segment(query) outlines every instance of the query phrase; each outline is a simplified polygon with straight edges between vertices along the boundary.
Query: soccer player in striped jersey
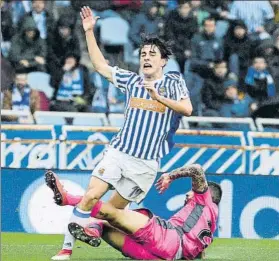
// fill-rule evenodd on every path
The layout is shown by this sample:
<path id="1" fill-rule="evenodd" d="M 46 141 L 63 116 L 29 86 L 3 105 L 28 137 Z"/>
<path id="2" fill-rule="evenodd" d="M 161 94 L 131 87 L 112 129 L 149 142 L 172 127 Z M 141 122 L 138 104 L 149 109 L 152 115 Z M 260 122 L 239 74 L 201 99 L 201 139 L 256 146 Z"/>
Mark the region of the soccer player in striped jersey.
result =
<path id="1" fill-rule="evenodd" d="M 82 198 L 72 196 L 63 189 L 56 175 L 50 171 L 46 173 L 46 183 L 53 190 L 56 203 L 60 205 L 70 205 L 75 206 L 70 222 L 76 222 L 83 226 L 87 224 L 95 201 L 102 197 L 108 190 L 114 188 L 115 192 L 109 202 L 117 208 L 122 209 L 126 207 L 129 202 L 142 202 L 154 182 L 159 166 L 159 160 L 169 152 L 173 145 L 173 136 L 179 125 L 179 121 L 182 116 L 191 116 L 192 107 L 185 81 L 178 72 L 162 73 L 171 52 L 165 43 L 157 37 L 145 37 L 140 47 L 140 68 L 142 75 L 108 65 L 96 42 L 93 30 L 98 18 L 93 16 L 89 7 L 82 7 L 81 16 L 89 53 L 93 65 L 96 71 L 106 78 L 116 86 L 126 93 L 125 123 L 119 132 L 112 140 L 102 159 L 93 172 L 87 191 Z M 56 260 L 70 260 L 74 239 L 67 230 L 66 232 L 62 251 L 51 259 Z M 96 237 L 101 236 L 103 224 L 102 222 L 96 222 Z"/>

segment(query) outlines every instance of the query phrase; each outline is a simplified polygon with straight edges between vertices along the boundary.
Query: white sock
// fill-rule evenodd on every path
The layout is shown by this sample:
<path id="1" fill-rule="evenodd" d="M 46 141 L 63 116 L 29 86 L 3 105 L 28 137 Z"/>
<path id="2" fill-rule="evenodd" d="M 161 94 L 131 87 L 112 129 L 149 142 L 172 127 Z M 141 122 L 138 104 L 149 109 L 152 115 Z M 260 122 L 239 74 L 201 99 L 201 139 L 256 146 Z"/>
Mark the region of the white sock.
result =
<path id="1" fill-rule="evenodd" d="M 64 240 L 63 244 L 62 249 L 68 250 L 72 250 L 74 246 L 75 240 L 75 239 L 70 233 L 68 229 L 68 227 L 67 227 L 65 232 L 64 235 Z"/>
<path id="2" fill-rule="evenodd" d="M 74 222 L 82 226 L 86 226 L 89 222 L 89 219 L 91 211 L 84 211 L 80 209 L 77 207 L 76 206 L 73 210 L 73 212 L 69 223 Z M 64 238 L 63 249 L 72 250 L 74 246 L 75 240 L 75 239 L 70 233 L 67 226 L 65 234 L 64 233 Z"/>

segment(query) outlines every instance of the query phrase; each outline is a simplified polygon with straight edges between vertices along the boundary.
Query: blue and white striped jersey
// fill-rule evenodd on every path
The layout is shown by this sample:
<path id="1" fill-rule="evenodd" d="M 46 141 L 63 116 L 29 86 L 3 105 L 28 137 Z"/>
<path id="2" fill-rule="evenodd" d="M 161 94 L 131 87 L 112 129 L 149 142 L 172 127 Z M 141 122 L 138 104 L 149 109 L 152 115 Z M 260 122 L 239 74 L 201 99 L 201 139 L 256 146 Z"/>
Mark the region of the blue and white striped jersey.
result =
<path id="1" fill-rule="evenodd" d="M 169 153 L 173 145 L 173 136 L 179 125 L 181 115 L 180 115 L 157 101 L 152 100 L 148 92 L 143 86 L 144 77 L 132 72 L 121 69 L 117 67 L 113 67 L 113 79 L 114 85 L 126 93 L 126 97 L 125 120 L 124 125 L 116 136 L 111 141 L 110 146 L 123 152 L 135 157 L 145 159 L 158 159 Z M 159 94 L 171 99 L 178 101 L 189 97 L 189 93 L 184 80 L 179 72 L 169 72 L 160 80 L 155 81 L 155 88 L 158 90 Z"/>

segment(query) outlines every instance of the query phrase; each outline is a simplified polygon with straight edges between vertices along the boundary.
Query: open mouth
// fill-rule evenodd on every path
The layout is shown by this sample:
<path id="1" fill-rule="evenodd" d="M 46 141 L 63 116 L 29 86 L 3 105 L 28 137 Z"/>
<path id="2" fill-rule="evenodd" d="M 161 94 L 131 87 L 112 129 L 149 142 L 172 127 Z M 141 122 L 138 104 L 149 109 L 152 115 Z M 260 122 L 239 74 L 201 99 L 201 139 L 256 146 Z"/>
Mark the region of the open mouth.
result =
<path id="1" fill-rule="evenodd" d="M 152 65 L 148 63 L 144 63 L 143 67 L 144 69 L 147 68 L 152 68 Z"/>

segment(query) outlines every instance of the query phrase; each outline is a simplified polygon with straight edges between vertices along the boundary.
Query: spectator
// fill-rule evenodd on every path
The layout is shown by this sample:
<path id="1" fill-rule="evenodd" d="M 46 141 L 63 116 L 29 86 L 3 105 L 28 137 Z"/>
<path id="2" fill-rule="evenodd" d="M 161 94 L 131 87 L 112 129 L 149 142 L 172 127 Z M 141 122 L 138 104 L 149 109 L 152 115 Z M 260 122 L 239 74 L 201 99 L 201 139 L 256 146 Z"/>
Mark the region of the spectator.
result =
<path id="1" fill-rule="evenodd" d="M 14 34 L 14 28 L 12 22 L 12 14 L 10 10 L 6 4 L 5 1 L 1 1 L 1 25 L 2 41 L 10 41 L 11 39 Z"/>
<path id="2" fill-rule="evenodd" d="M 210 16 L 210 14 L 206 9 L 205 11 L 204 2 L 200 0 L 193 0 L 191 1 L 192 11 L 195 17 L 197 17 L 198 27 L 199 25 L 199 31 L 203 30 L 202 29 L 204 19 L 205 19 Z"/>
<path id="3" fill-rule="evenodd" d="M 249 68 L 245 79 L 245 83 L 247 87 L 247 91 L 251 97 L 258 101 L 258 102 L 262 102 L 268 98 L 273 97 L 276 95 L 276 91 L 273 79 L 270 73 L 267 68 L 267 64 L 265 58 L 263 57 L 255 57 L 253 61 L 253 65 Z"/>
<path id="4" fill-rule="evenodd" d="M 5 1 L 9 4 L 7 4 L 9 11 L 10 9 L 12 13 L 13 25 L 15 27 L 17 27 L 19 22 L 25 14 L 31 11 L 31 7 L 32 5 L 31 0 L 20 1 L 16 0 L 14 1 Z"/>
<path id="5" fill-rule="evenodd" d="M 269 64 L 270 69 L 275 83 L 276 89 L 276 93 L 279 94 L 279 28 L 274 34 L 274 50 L 273 57 L 270 59 Z"/>
<path id="6" fill-rule="evenodd" d="M 248 94 L 242 93 L 238 93 L 237 83 L 233 80 L 229 80 L 224 83 L 225 93 L 225 98 L 224 102 L 221 106 L 220 111 L 220 116 L 223 117 L 249 117 L 251 114 L 251 105 L 253 104 L 253 100 Z"/>
<path id="7" fill-rule="evenodd" d="M 14 69 L 11 64 L 6 58 L 2 57 L 2 53 L 1 55 L 1 91 L 4 91 L 9 88 L 12 84 L 15 78 L 15 73 Z"/>
<path id="8" fill-rule="evenodd" d="M 274 56 L 275 51 L 276 47 L 275 49 L 274 39 L 266 39 L 262 41 L 261 41 L 259 45 L 257 47 L 255 51 L 255 56 L 264 57 L 267 63 L 269 69 L 272 69 L 270 68 L 271 64 L 271 61 Z"/>
<path id="9" fill-rule="evenodd" d="M 26 73 L 27 72 L 38 71 L 45 71 L 46 46 L 46 44 L 44 40 L 40 38 L 39 32 L 33 19 L 30 17 L 25 19 L 20 32 L 14 36 L 12 40 L 11 47 L 9 55 L 9 60 L 13 63 L 14 67 L 18 70 L 24 69 Z"/>
<path id="10" fill-rule="evenodd" d="M 32 10 L 23 16 L 23 17 L 19 23 L 19 29 L 26 19 L 28 19 L 32 18 L 34 21 L 38 30 L 39 30 L 41 39 L 48 40 L 49 44 L 50 43 L 52 39 L 52 34 L 54 27 L 54 19 L 52 15 L 46 10 L 46 2 L 43 0 L 33 0 L 32 3 Z"/>
<path id="11" fill-rule="evenodd" d="M 155 0 L 154 2 L 156 3 L 158 10 L 158 16 L 163 19 L 165 19 L 171 10 L 172 10 L 176 8 L 178 4 L 174 1 L 162 0 Z"/>
<path id="12" fill-rule="evenodd" d="M 270 30 L 274 28 L 274 13 L 269 1 L 233 1 L 231 8 L 230 13 L 228 17 L 234 20 L 243 20 L 246 25 L 248 29 L 248 33 L 250 34 L 252 33 L 260 37 L 260 39 L 266 38 Z"/>
<path id="13" fill-rule="evenodd" d="M 193 109 L 192 116 L 202 116 L 202 111 L 203 107 L 201 93 L 204 84 L 204 80 L 196 74 L 191 72 L 187 72 L 184 76 L 185 82 L 190 94 L 190 98 L 193 106 Z"/>
<path id="14" fill-rule="evenodd" d="M 219 60 L 223 59 L 223 43 L 221 39 L 216 38 L 215 34 L 216 26 L 215 19 L 210 17 L 205 19 L 203 23 L 204 31 L 200 33 L 195 34 L 191 41 L 191 50 L 192 54 L 191 63 L 191 71 L 198 73 L 201 77 L 206 78 L 210 74 L 215 62 Z"/>
<path id="15" fill-rule="evenodd" d="M 109 112 L 112 113 L 124 113 L 125 103 L 125 94 L 118 88 L 117 88 L 112 84 L 110 84 L 109 87 L 108 94 L 109 108 Z"/>
<path id="16" fill-rule="evenodd" d="M 141 40 L 141 33 L 152 34 L 152 33 L 157 34 L 159 30 L 160 20 L 158 16 L 158 9 L 155 3 L 148 3 L 143 5 L 143 11 L 134 17 L 131 22 L 131 26 L 129 34 L 129 37 L 135 49 L 139 47 Z"/>
<path id="17" fill-rule="evenodd" d="M 74 10 L 73 11 L 72 5 L 70 0 L 58 1 L 60 0 L 55 0 L 53 4 L 54 4 L 53 9 L 53 13 L 56 20 L 57 20 L 63 15 L 68 14 L 66 15 L 71 15 L 71 16 L 73 20 L 75 24 L 78 16 Z"/>
<path id="18" fill-rule="evenodd" d="M 178 62 L 182 72 L 184 72 L 185 61 L 191 54 L 190 45 L 191 39 L 196 32 L 198 32 L 198 25 L 196 17 L 194 17 L 191 11 L 191 6 L 189 1 L 185 0 L 181 1 L 177 9 L 172 10 L 169 14 L 167 18 L 167 22 L 165 26 L 165 36 L 167 40 L 170 40 L 175 43 L 173 46 L 172 50 Z"/>
<path id="19" fill-rule="evenodd" d="M 14 34 L 14 29 L 12 21 L 12 14 L 5 1 L 1 1 L 1 31 L 2 35 L 1 40 L 1 51 L 4 57 L 7 57 L 8 55 L 11 43 L 10 44 L 11 39 Z"/>
<path id="20" fill-rule="evenodd" d="M 57 23 L 56 27 L 54 31 L 54 38 L 52 42 L 48 46 L 48 70 L 53 77 L 63 66 L 62 61 L 65 55 L 65 50 L 70 53 L 75 53 L 77 57 L 81 55 L 80 45 L 78 37 L 74 31 L 75 24 L 73 19 L 67 15 L 61 15 Z"/>
<path id="21" fill-rule="evenodd" d="M 205 106 L 205 110 L 203 114 L 205 116 L 220 116 L 219 113 L 221 107 L 225 100 L 225 94 L 224 83 L 229 79 L 228 74 L 227 63 L 224 61 L 217 61 L 214 65 L 214 69 L 212 74 L 210 78 L 209 78 L 204 81 L 204 85 L 202 91 L 202 100 Z"/>
<path id="22" fill-rule="evenodd" d="M 85 66 L 80 64 L 80 57 L 72 53 L 66 54 L 63 63 L 63 70 L 60 74 L 56 74 L 51 80 L 51 84 L 55 89 L 54 95 L 53 99 L 51 103 L 50 109 L 54 111 L 64 111 L 81 112 L 85 112 L 90 111 L 90 105 L 92 101 L 94 90 L 89 78 L 89 74 L 88 70 Z"/>
<path id="23" fill-rule="evenodd" d="M 216 19 L 216 36 L 221 38 L 222 37 L 225 35 L 229 27 L 229 23 L 227 20 L 229 7 L 228 2 L 230 1 L 224 0 L 205 0 L 204 3 L 204 9 L 209 12 L 210 16 Z"/>
<path id="24" fill-rule="evenodd" d="M 209 12 L 210 16 L 213 17 L 217 20 L 226 19 L 229 13 L 228 10 L 229 10 L 228 6 L 228 2 L 230 1 L 224 0 L 205 0 L 204 3 L 204 9 Z"/>
<path id="25" fill-rule="evenodd" d="M 224 40 L 224 59 L 228 62 L 229 70 L 237 76 L 239 80 L 239 86 L 242 90 L 244 83 L 244 81 L 248 67 L 249 67 L 251 58 L 252 50 L 252 43 L 248 36 L 247 28 L 243 21 L 239 20 L 235 20 L 231 25 Z"/>
<path id="26" fill-rule="evenodd" d="M 23 72 L 18 71 L 15 76 L 14 83 L 4 92 L 3 105 L 3 109 L 11 110 L 24 111 L 29 111 L 33 114 L 35 111 L 40 110 L 40 96 L 38 91 L 31 89 L 27 82 L 27 74 Z M 2 120 L 7 121 L 16 121 L 18 118 L 15 116 L 2 116 Z M 22 118 L 18 120 L 22 123 Z"/>
<path id="27" fill-rule="evenodd" d="M 84 6 L 89 6 L 92 10 L 95 16 L 100 16 L 101 19 L 106 19 L 104 18 L 119 16 L 116 12 L 112 10 L 113 6 L 112 4 L 112 0 L 102 0 L 98 1 L 86 0 L 71 0 L 73 8 L 77 11 L 75 12 L 79 13 L 81 8 Z"/>

